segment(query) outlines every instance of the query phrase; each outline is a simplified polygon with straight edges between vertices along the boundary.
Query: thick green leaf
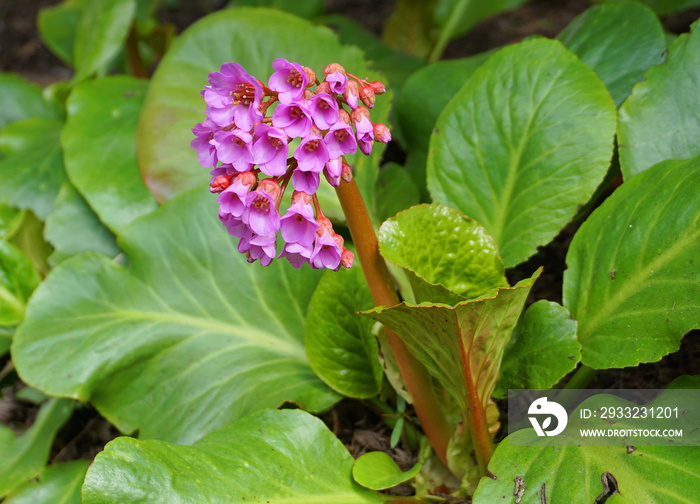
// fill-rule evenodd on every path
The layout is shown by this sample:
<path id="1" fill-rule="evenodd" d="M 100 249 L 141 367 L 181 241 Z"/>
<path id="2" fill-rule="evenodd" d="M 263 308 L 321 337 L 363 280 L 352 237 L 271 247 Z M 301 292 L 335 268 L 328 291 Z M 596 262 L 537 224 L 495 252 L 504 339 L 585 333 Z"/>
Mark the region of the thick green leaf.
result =
<path id="1" fill-rule="evenodd" d="M 516 431 L 499 444 L 489 464 L 489 470 L 495 477 L 483 478 L 474 496 L 474 504 L 488 504 L 514 498 L 519 488 L 523 488 L 521 503 L 539 503 L 545 501 L 541 494 L 544 487 L 547 502 L 639 504 L 638 503 L 689 504 L 695 503 L 694 490 L 700 486 L 700 450 L 695 446 L 646 446 L 642 442 L 631 446 L 558 446 L 559 436 L 538 437 L 531 428 Z M 614 476 L 619 491 L 606 498 L 602 479 L 604 472 Z M 698 388 L 700 381 L 697 377 L 681 377 L 670 388 Z M 640 428 L 639 419 L 615 421 L 615 429 Z M 579 415 L 575 412 L 570 415 L 567 430 L 582 427 Z M 606 401 L 597 404 L 615 405 L 615 399 L 625 405 L 631 404 L 608 394 Z M 602 396 L 594 396 L 582 405 L 595 404 Z M 655 428 L 673 427 L 667 424 L 662 426 L 657 418 Z M 513 482 L 519 477 L 524 487 Z"/>
<path id="2" fill-rule="evenodd" d="M 362 313 L 385 325 L 402 339 L 409 350 L 450 394 L 463 411 L 467 408 L 486 410 L 497 380 L 503 351 L 515 326 L 533 282 L 539 274 L 539 270 L 531 279 L 525 279 L 513 287 L 495 289 L 479 298 L 465 301 L 454 306 L 422 304 L 416 305 L 402 303 L 393 307 L 378 307 Z M 469 404 L 469 396 L 478 398 L 479 404 Z"/>
<path id="3" fill-rule="evenodd" d="M 605 175 L 611 159 L 616 119 L 615 106 L 605 86 L 591 70 L 557 41 L 537 39 L 504 48 L 481 66 L 442 112 L 431 140 L 428 168 L 428 186 L 434 201 L 452 206 L 481 223 L 497 242 L 506 267 L 514 266 L 532 255 L 538 246 L 548 243 L 590 197 Z"/>
<path id="4" fill-rule="evenodd" d="M 700 326 L 700 300 L 697 294 L 700 277 L 698 252 L 700 243 L 700 157 L 692 160 L 670 160 L 659 164 L 625 182 L 592 214 L 575 235 L 568 252 L 563 291 L 564 303 L 578 323 L 578 339 L 583 347 L 582 362 L 587 366 L 598 369 L 634 366 L 642 362 L 652 362 L 678 349 L 680 340 L 685 333 Z"/>
<path id="5" fill-rule="evenodd" d="M 581 58 L 604 82 L 619 107 L 631 91 L 633 86 L 640 81 L 648 68 L 663 61 L 666 44 L 664 31 L 659 20 L 651 10 L 637 2 L 628 1 L 622 3 L 592 7 L 574 19 L 557 37 L 568 49 Z"/>
<path id="6" fill-rule="evenodd" d="M 140 436 L 188 443 L 217 428 L 258 409 L 292 401 L 307 409 L 320 410 L 328 407 L 339 398 L 320 381 L 307 364 L 303 341 L 305 310 L 321 273 L 310 269 L 296 270 L 281 260 L 267 268 L 248 264 L 217 218 L 216 200 L 203 187 L 136 221 L 121 234 L 118 243 L 130 261 L 125 268 L 102 256 L 90 254 L 68 259 L 55 268 L 32 296 L 24 322 L 16 332 L 12 358 L 24 381 L 50 394 L 74 397 L 91 402 L 124 433 L 139 430 Z"/>
<path id="7" fill-rule="evenodd" d="M 71 181 L 107 226 L 117 233 L 136 218 L 154 210 L 157 204 L 141 179 L 136 159 L 136 127 L 143 99 L 148 85 L 147 81 L 124 76 L 117 76 L 86 82 L 75 87 L 68 100 L 68 118 L 61 137 L 67 173 Z"/>
<path id="8" fill-rule="evenodd" d="M 38 476 L 38 481 L 30 481 L 15 489 L 2 504 L 81 504 L 81 487 L 90 462 L 82 459 L 68 462 L 55 464 L 45 467 Z"/>
<path id="9" fill-rule="evenodd" d="M 475 297 L 493 288 L 507 285 L 503 263 L 493 240 L 478 223 L 450 207 L 432 204 L 416 206 L 402 212 L 384 222 L 379 231 L 380 253 L 390 262 L 414 273 L 421 279 L 433 284 L 438 284 L 455 293 L 467 298 Z M 416 299 L 420 301 L 438 301 L 421 297 L 416 292 Z M 413 281 L 414 291 L 417 285 Z"/>
<path id="10" fill-rule="evenodd" d="M 0 153 L 6 157 L 0 157 L 0 204 L 30 209 L 43 220 L 53 208 L 53 202 L 61 185 L 66 180 L 59 137 L 63 123 L 57 120 L 37 118 L 14 122 L 3 129 L 0 133 Z"/>
<path id="11" fill-rule="evenodd" d="M 541 300 L 530 305 L 516 327 L 511 339 L 505 349 L 500 376 L 493 396 L 502 398 L 506 397 L 509 389 L 549 389 L 561 380 L 564 376 L 575 368 L 580 359 L 581 347 L 576 338 L 577 322 L 569 318 L 569 311 L 557 303 Z"/>
<path id="12" fill-rule="evenodd" d="M 361 486 L 375 490 L 381 490 L 393 487 L 411 479 L 417 475 L 423 465 L 418 463 L 404 473 L 397 464 L 387 453 L 380 451 L 375 451 L 366 453 L 357 459 L 354 464 L 352 470 L 353 477 Z"/>
<path id="13" fill-rule="evenodd" d="M 57 107 L 44 100 L 41 89 L 37 85 L 29 83 L 20 77 L 12 74 L 0 74 L 0 129 L 12 122 L 34 117 L 51 118 L 58 118 L 59 114 Z"/>
<path id="14" fill-rule="evenodd" d="M 234 61 L 240 64 L 251 74 L 266 82 L 272 72 L 271 63 L 278 58 L 286 58 L 312 68 L 320 76 L 327 63 L 338 62 L 355 75 L 381 80 L 381 76 L 369 71 L 358 48 L 341 46 L 335 36 L 327 28 L 314 26 L 307 21 L 280 11 L 261 8 L 238 8 L 217 12 L 198 21 L 177 39 L 160 64 L 149 88 L 139 126 L 138 151 L 139 163 L 145 181 L 158 200 L 165 200 L 186 189 L 209 181 L 208 171 L 198 165 L 196 153 L 188 146 L 193 138 L 191 131 L 195 124 L 203 120 L 205 105 L 200 94 L 210 72 L 218 71 L 222 63 Z M 382 150 L 381 145 L 376 145 L 370 160 L 358 153 L 349 160 L 355 170 L 355 178 L 366 201 L 373 201 L 373 190 Z M 390 99 L 388 95 L 378 97 L 371 120 L 386 124 Z M 333 196 L 334 210 L 339 215 L 339 205 Z"/>
<path id="15" fill-rule="evenodd" d="M 74 55 L 75 72 L 74 81 L 79 82 L 92 76 L 96 73 L 103 73 L 107 66 L 120 50 L 126 39 L 131 25 L 134 19 L 136 8 L 136 0 L 102 0 L 87 3 L 78 23 L 75 36 Z"/>
<path id="16" fill-rule="evenodd" d="M 54 251 L 49 259 L 50 263 L 55 265 L 72 256 L 85 252 L 97 252 L 111 258 L 116 256 L 119 252 L 114 236 L 101 222 L 89 206 L 72 185 L 65 183 L 61 188 L 56 199 L 54 211 L 47 217 L 44 232 L 45 239 L 53 245 Z"/>
<path id="17" fill-rule="evenodd" d="M 689 158 L 700 155 L 700 116 L 696 113 L 700 105 L 696 86 L 700 78 L 700 20 L 692 25 L 690 34 L 683 34 L 670 46 L 666 60 L 663 64 L 651 68 L 645 75 L 645 80 L 634 87 L 632 94 L 620 109 L 618 133 L 619 153 L 622 172 L 626 180 L 664 160 L 672 158 Z"/>
<path id="18" fill-rule="evenodd" d="M 28 257 L 12 244 L 4 241 L 0 241 L 0 326 L 9 326 L 18 324 L 24 317 L 25 306 L 29 297 L 40 281 L 39 276 Z"/>
<path id="19" fill-rule="evenodd" d="M 401 211 L 419 203 L 420 199 L 419 190 L 408 172 L 402 167 L 394 163 L 386 163 L 381 170 L 375 186 L 375 213 L 379 221 L 383 221 Z"/>
<path id="20" fill-rule="evenodd" d="M 24 212 L 17 208 L 4 205 L 0 205 L 0 240 L 6 240 L 12 237 L 16 233 L 24 218 Z"/>
<path id="21" fill-rule="evenodd" d="M 0 357 L 5 355 L 9 351 L 12 341 L 12 335 L 14 331 L 13 329 L 12 331 L 8 328 L 4 327 L 0 327 Z"/>
<path id="22" fill-rule="evenodd" d="M 84 8 L 85 2 L 73 2 L 69 0 L 59 4 L 46 7 L 40 10 L 37 20 L 37 23 L 40 35 L 43 41 L 50 50 L 65 63 L 70 66 L 74 66 L 74 51 L 76 34 Z"/>
<path id="23" fill-rule="evenodd" d="M 377 341 L 372 333 L 373 320 L 359 316 L 358 311 L 371 308 L 374 304 L 362 271 L 359 265 L 350 269 L 337 272 L 329 271 L 325 273 L 313 294 L 307 310 L 305 339 L 306 353 L 312 368 L 320 378 L 336 391 L 349 397 L 364 398 L 375 396 L 379 393 L 382 377 L 382 369 L 378 359 Z"/>
<path id="24" fill-rule="evenodd" d="M 0 497 L 4 496 L 21 484 L 37 476 L 41 471 L 46 462 L 55 434 L 69 417 L 73 408 L 73 401 L 62 399 L 51 399 L 42 406 L 36 419 L 30 428 L 20 436 L 16 436 L 10 428 L 0 424 L 0 462 L 2 469 L 0 473 Z"/>
<path id="25" fill-rule="evenodd" d="M 141 441 L 124 437 L 111 441 L 89 469 L 83 489 L 83 504 L 149 504 L 154 502 L 216 504 L 286 503 L 290 504 L 327 503 L 349 504 L 380 503 L 387 501 L 389 497 L 363 488 L 352 480 L 352 458 L 344 446 L 319 419 L 299 410 L 259 411 L 258 412 L 205 437 L 193 446 L 181 446 L 155 441 Z"/>
<path id="26" fill-rule="evenodd" d="M 694 7 L 700 6 L 700 0 L 637 0 L 647 5 L 659 15 L 664 15 Z M 596 3 L 616 3 L 624 0 L 591 0 Z"/>

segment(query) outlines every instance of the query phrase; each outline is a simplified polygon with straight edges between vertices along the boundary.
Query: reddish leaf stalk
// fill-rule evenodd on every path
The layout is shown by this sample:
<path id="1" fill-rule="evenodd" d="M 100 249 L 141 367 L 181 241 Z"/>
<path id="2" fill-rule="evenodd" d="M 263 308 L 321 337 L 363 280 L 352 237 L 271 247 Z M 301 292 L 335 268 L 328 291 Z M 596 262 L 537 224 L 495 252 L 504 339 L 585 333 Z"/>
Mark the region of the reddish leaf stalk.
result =
<path id="1" fill-rule="evenodd" d="M 473 443 L 477 461 L 481 475 L 487 474 L 487 467 L 494 449 L 493 443 L 491 437 L 486 416 L 486 412 L 478 393 L 477 385 L 473 380 L 468 356 L 463 345 L 460 345 L 460 357 L 463 369 L 463 373 L 465 378 L 466 394 L 466 403 L 465 420 Z"/>
<path id="2" fill-rule="evenodd" d="M 342 182 L 336 190 L 367 282 L 375 304 L 379 306 L 393 306 L 399 303 L 398 296 L 386 264 L 379 253 L 377 236 L 357 184 L 353 180 L 349 182 Z M 425 367 L 411 355 L 401 339 L 393 331 L 386 330 L 386 334 L 397 361 L 402 376 L 407 388 L 413 399 L 414 409 L 423 429 L 435 452 L 447 467 L 447 447 L 452 432 L 442 412 L 441 406 L 432 384 L 431 378 Z"/>

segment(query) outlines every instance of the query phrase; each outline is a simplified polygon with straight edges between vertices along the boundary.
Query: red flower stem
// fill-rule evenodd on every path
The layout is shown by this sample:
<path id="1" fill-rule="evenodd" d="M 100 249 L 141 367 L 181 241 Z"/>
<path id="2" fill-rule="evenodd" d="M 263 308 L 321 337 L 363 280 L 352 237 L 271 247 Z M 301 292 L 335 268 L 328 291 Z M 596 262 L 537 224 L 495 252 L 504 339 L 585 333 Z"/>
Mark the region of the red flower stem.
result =
<path id="1" fill-rule="evenodd" d="M 387 266 L 379 252 L 377 237 L 362 196 L 356 183 L 353 179 L 349 182 L 342 182 L 336 190 L 367 282 L 375 304 L 379 306 L 393 306 L 399 304 L 399 299 Z M 435 452 L 447 467 L 447 448 L 451 433 L 450 427 L 442 411 L 442 406 L 434 390 L 431 377 L 424 366 L 411 355 L 401 339 L 394 333 L 387 329 L 386 334 L 397 361 L 402 377 L 413 400 L 413 405 L 422 427 Z"/>

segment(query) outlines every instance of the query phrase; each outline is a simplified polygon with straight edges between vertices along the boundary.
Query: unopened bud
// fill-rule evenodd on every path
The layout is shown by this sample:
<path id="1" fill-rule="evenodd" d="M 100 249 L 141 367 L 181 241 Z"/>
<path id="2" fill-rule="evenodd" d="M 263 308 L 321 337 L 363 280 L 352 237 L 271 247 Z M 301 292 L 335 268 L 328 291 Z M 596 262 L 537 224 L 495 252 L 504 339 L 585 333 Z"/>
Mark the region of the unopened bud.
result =
<path id="1" fill-rule="evenodd" d="M 233 182 L 238 182 L 242 185 L 246 186 L 251 187 L 257 182 L 257 176 L 252 171 L 249 171 L 238 174 L 234 179 Z"/>
<path id="2" fill-rule="evenodd" d="M 358 104 L 359 92 L 357 82 L 350 80 L 347 84 L 345 92 L 342 94 L 346 102 L 350 108 L 355 109 Z"/>
<path id="3" fill-rule="evenodd" d="M 317 86 L 316 90 L 316 94 L 328 93 L 329 95 L 331 92 L 331 88 L 329 83 L 325 81 L 323 81 Z"/>
<path id="4" fill-rule="evenodd" d="M 361 123 L 365 119 L 370 121 L 370 113 L 368 109 L 362 106 L 360 106 L 353 110 L 351 114 L 351 119 L 353 123 Z"/>
<path id="5" fill-rule="evenodd" d="M 304 92 L 304 99 L 309 100 L 314 96 L 314 94 L 310 89 L 306 89 Z"/>
<path id="6" fill-rule="evenodd" d="M 260 181 L 258 185 L 257 190 L 265 193 L 269 195 L 276 203 L 280 200 L 282 194 L 281 188 L 278 182 L 273 178 L 267 178 Z"/>
<path id="7" fill-rule="evenodd" d="M 353 178 L 352 169 L 350 165 L 349 164 L 344 162 L 342 165 L 341 174 L 341 179 L 346 182 L 351 182 Z"/>
<path id="8" fill-rule="evenodd" d="M 351 251 L 345 248 L 343 248 L 341 255 L 341 259 L 340 264 L 347 269 L 348 269 L 353 266 L 354 260 L 354 253 Z"/>
<path id="9" fill-rule="evenodd" d="M 360 88 L 359 95 L 360 100 L 369 108 L 373 108 L 375 101 L 375 93 L 371 86 L 364 86 Z"/>
<path id="10" fill-rule="evenodd" d="M 340 235 L 336 233 L 334 233 L 333 236 L 333 238 L 335 242 L 341 249 L 344 248 L 344 238 Z"/>
<path id="11" fill-rule="evenodd" d="M 379 123 L 375 123 L 373 126 L 375 140 L 383 143 L 387 143 L 392 140 L 391 134 L 389 129 L 386 125 Z"/>
<path id="12" fill-rule="evenodd" d="M 307 76 L 308 80 L 308 82 L 307 86 L 312 86 L 315 84 L 316 80 L 316 75 L 314 71 L 311 68 L 303 66 L 302 68 Z"/>
<path id="13" fill-rule="evenodd" d="M 370 83 L 370 85 L 375 94 L 380 95 L 385 93 L 386 92 L 386 88 L 384 84 L 380 81 L 374 81 Z"/>
<path id="14" fill-rule="evenodd" d="M 320 216 L 322 217 L 317 217 L 317 222 L 319 226 L 316 231 L 317 235 L 320 236 L 322 235 L 324 231 L 328 231 L 330 233 L 334 233 L 332 224 L 330 220 L 324 216 Z"/>
<path id="15" fill-rule="evenodd" d="M 220 193 L 231 185 L 232 175 L 224 174 L 220 174 L 213 178 L 210 184 L 210 193 Z"/>
<path id="16" fill-rule="evenodd" d="M 312 196 L 302 191 L 294 191 L 291 200 L 292 204 L 296 204 L 300 201 L 307 205 L 311 203 L 312 199 Z"/>
<path id="17" fill-rule="evenodd" d="M 325 69 L 324 70 L 324 75 L 329 75 L 333 73 L 338 72 L 344 75 L 346 74 L 344 67 L 338 63 L 332 63 L 328 65 L 327 65 Z"/>
<path id="18" fill-rule="evenodd" d="M 351 119 L 350 115 L 345 109 L 341 108 L 339 110 L 339 121 L 343 121 L 346 124 L 350 125 L 351 123 Z"/>

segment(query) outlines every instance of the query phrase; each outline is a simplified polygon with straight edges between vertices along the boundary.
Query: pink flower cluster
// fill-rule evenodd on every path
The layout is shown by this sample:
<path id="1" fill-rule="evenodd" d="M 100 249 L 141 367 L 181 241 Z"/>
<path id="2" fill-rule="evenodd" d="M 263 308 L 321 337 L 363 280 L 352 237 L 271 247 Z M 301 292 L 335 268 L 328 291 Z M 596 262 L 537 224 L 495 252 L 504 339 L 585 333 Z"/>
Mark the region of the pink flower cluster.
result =
<path id="1" fill-rule="evenodd" d="M 251 262 L 258 260 L 266 267 L 274 258 L 285 257 L 296 269 L 307 263 L 314 268 L 338 269 L 340 265 L 351 267 L 354 258 L 321 210 L 316 194 L 322 175 L 333 187 L 352 179 L 351 169 L 344 158 L 358 149 L 367 156 L 371 153 L 374 141 L 387 142 L 391 139 L 387 126 L 371 122 L 369 108 L 373 107 L 376 94 L 385 93 L 385 88 L 380 81 L 369 82 L 349 74 L 337 63 L 329 64 L 324 71 L 324 80 L 320 83 L 312 69 L 278 58 L 272 65 L 274 71 L 266 86 L 236 63 L 224 63 L 219 72 L 209 73 L 208 84 L 201 93 L 206 104 L 206 118 L 191 130 L 196 138 L 190 143 L 203 167 L 212 168 L 211 191 L 218 194 L 219 218 L 230 234 L 239 238 L 238 249 Z M 279 208 L 289 182 L 293 185 L 291 204 L 282 216 Z M 280 252 L 277 245 L 278 233 L 284 242 Z"/>

